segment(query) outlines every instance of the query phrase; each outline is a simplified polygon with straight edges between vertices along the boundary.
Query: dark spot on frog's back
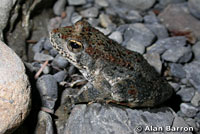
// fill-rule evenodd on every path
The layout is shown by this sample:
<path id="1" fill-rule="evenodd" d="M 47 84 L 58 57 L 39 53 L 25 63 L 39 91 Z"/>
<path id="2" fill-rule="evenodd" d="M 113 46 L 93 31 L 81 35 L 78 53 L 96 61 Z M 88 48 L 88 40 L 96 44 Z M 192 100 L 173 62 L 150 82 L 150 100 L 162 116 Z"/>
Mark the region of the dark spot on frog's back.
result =
<path id="1" fill-rule="evenodd" d="M 134 98 L 136 97 L 138 92 L 136 92 L 138 91 L 134 89 L 130 89 L 129 91 L 128 89 L 128 94 L 132 95 Z"/>

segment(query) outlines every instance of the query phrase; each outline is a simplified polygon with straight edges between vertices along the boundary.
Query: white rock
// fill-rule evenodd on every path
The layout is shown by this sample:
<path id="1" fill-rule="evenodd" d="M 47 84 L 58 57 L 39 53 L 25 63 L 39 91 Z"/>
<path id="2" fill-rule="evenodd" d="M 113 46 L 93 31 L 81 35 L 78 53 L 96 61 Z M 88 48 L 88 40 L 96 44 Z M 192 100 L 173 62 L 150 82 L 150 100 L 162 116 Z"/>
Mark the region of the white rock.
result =
<path id="1" fill-rule="evenodd" d="M 0 134 L 6 133 L 10 133 L 20 125 L 25 118 L 29 112 L 31 99 L 30 98 L 30 87 L 29 82 L 25 73 L 25 68 L 22 62 L 18 56 L 9 48 L 4 43 L 0 41 L 0 58 L 1 56 L 0 65 Z"/>

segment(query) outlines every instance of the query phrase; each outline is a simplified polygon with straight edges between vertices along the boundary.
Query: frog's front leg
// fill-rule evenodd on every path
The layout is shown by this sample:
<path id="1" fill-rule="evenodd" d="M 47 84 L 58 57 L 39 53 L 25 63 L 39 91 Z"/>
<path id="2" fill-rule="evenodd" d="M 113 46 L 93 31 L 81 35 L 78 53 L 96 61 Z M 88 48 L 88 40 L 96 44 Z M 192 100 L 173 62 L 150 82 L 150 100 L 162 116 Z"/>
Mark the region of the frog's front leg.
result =
<path id="1" fill-rule="evenodd" d="M 71 97 L 71 102 L 72 104 L 83 103 L 98 102 L 106 102 L 104 101 L 111 97 L 109 97 L 110 93 L 109 94 L 107 93 L 106 92 L 104 88 L 105 88 L 104 86 L 100 87 L 96 85 L 94 85 L 90 82 L 89 82 L 81 88 L 76 94 L 76 95 L 71 96 L 70 99 Z"/>
<path id="2" fill-rule="evenodd" d="M 132 78 L 127 78 L 119 81 L 112 86 L 111 91 L 112 89 L 112 93 L 111 95 L 114 101 L 113 102 L 118 104 L 125 105 L 131 107 L 151 107 L 161 103 L 162 102 L 170 97 L 172 93 L 172 89 L 169 84 L 165 81 L 159 80 L 151 82 L 146 80 L 146 79 L 141 77 L 136 79 L 131 77 Z"/>

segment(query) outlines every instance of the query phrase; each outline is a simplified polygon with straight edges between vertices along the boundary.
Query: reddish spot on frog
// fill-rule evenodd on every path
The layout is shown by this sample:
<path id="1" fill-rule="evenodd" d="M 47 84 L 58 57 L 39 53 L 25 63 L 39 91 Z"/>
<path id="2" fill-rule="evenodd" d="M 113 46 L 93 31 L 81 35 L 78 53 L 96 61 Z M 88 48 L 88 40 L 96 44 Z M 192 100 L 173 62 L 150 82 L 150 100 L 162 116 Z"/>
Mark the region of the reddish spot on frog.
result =
<path id="1" fill-rule="evenodd" d="M 74 103 L 89 102 L 94 101 L 113 102 L 118 104 L 125 105 L 131 107 L 151 107 L 159 104 L 168 99 L 172 95 L 173 89 L 164 78 L 160 77 L 153 67 L 148 64 L 141 54 L 128 50 L 114 41 L 110 39 L 102 33 L 96 29 L 91 26 L 88 22 L 82 20 L 77 22 L 76 22 L 74 26 L 70 26 L 54 29 L 50 34 L 50 40 L 54 48 L 64 57 L 75 66 L 76 66 L 83 75 L 89 82 L 81 89 L 79 93 L 74 99 Z"/>

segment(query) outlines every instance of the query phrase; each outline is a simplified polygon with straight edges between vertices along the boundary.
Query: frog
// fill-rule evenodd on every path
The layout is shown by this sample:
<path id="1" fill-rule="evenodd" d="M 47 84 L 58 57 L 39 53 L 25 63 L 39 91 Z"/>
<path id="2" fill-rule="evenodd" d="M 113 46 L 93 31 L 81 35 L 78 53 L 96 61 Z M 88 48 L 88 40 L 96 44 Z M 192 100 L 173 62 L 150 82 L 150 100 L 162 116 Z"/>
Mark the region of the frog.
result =
<path id="1" fill-rule="evenodd" d="M 159 74 L 147 61 L 140 53 L 126 49 L 125 47 L 119 44 L 105 35 L 97 29 L 93 27 L 85 20 L 81 20 L 70 26 L 60 27 L 52 30 L 50 33 L 50 41 L 53 47 L 65 58 L 79 70 L 88 82 L 80 89 L 76 96 L 73 96 L 73 103 L 82 103 L 97 102 L 114 103 L 120 105 L 127 106 L 131 108 L 138 107 L 153 107 L 161 104 L 172 96 L 173 92 L 173 89 L 166 79 Z"/>

